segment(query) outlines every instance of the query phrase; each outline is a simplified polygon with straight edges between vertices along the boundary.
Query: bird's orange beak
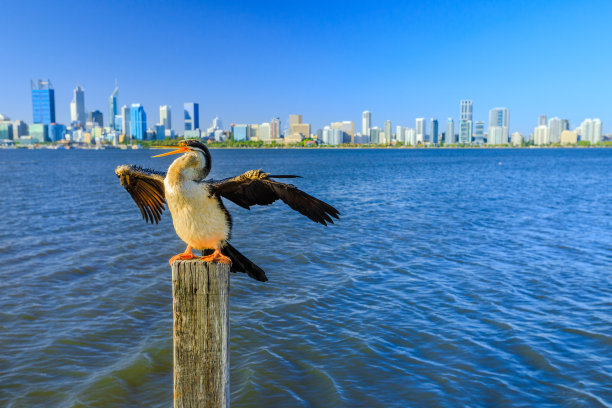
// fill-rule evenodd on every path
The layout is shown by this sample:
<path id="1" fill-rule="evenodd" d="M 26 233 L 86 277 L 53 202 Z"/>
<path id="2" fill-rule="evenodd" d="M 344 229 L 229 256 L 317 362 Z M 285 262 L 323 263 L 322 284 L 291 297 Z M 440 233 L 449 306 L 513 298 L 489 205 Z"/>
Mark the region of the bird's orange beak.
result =
<path id="1" fill-rule="evenodd" d="M 190 149 L 186 146 L 182 146 L 178 148 L 176 148 L 173 146 L 168 146 L 163 148 L 175 149 L 173 151 L 157 155 L 151 157 L 155 158 L 170 155 L 188 152 L 189 150 Z"/>

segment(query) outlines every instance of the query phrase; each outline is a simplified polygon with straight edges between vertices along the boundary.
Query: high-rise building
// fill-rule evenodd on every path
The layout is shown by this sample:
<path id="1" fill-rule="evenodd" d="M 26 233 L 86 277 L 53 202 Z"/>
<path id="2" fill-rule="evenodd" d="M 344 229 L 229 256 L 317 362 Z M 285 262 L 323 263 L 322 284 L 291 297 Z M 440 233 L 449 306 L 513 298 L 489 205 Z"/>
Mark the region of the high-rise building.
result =
<path id="1" fill-rule="evenodd" d="M 452 118 L 448 118 L 447 121 L 446 128 L 444 144 L 454 144 L 455 142 L 455 134 L 454 121 Z"/>
<path id="2" fill-rule="evenodd" d="M 347 138 L 347 143 L 354 143 L 354 122 L 350 121 L 343 121 L 342 124 L 342 129 Z"/>
<path id="3" fill-rule="evenodd" d="M 297 114 L 289 115 L 289 136 L 301 135 L 301 139 L 310 137 L 310 124 L 306 124 L 302 123 L 302 115 Z"/>
<path id="4" fill-rule="evenodd" d="M 271 139 L 279 139 L 281 136 L 280 130 L 281 128 L 281 123 L 280 118 L 274 118 L 270 121 L 271 129 Z"/>
<path id="5" fill-rule="evenodd" d="M 569 130 L 570 128 L 570 124 L 569 120 L 565 119 L 561 119 L 561 124 L 562 130 Z"/>
<path id="6" fill-rule="evenodd" d="M 164 105 L 160 106 L 160 123 L 164 125 L 165 130 L 169 130 L 172 129 L 171 114 L 171 107 L 167 105 Z"/>
<path id="7" fill-rule="evenodd" d="M 13 123 L 13 138 L 14 140 L 18 139 L 23 136 L 28 135 L 28 125 L 24 122 L 20 120 L 18 120 Z"/>
<path id="8" fill-rule="evenodd" d="M 185 130 L 188 131 L 199 129 L 199 104 L 191 102 L 189 103 L 184 103 L 184 122 Z"/>
<path id="9" fill-rule="evenodd" d="M 130 123 L 131 117 L 131 110 L 129 106 L 125 105 L 121 108 L 122 123 L 121 126 L 123 134 L 131 136 L 131 127 Z"/>
<path id="10" fill-rule="evenodd" d="M 369 136 L 369 134 L 371 126 L 371 119 L 372 115 L 370 111 L 364 111 L 362 114 L 362 134 L 366 136 Z"/>
<path id="11" fill-rule="evenodd" d="M 101 128 L 104 126 L 103 123 L 103 116 L 102 112 L 98 110 L 94 110 L 88 114 L 88 118 L 87 122 L 92 125 L 87 125 L 92 127 L 96 125 Z"/>
<path id="12" fill-rule="evenodd" d="M 562 123 L 561 119 L 557 117 L 553 117 L 548 121 L 549 133 L 549 139 L 551 143 L 560 143 L 561 139 L 561 134 L 564 129 L 562 127 Z"/>
<path id="13" fill-rule="evenodd" d="M 479 145 L 483 145 L 484 143 L 484 133 L 485 123 L 482 121 L 476 121 L 474 124 L 474 140 L 475 144 Z M 489 135 L 489 139 L 491 137 L 490 133 Z"/>
<path id="14" fill-rule="evenodd" d="M 518 147 L 522 146 L 523 138 L 522 134 L 518 132 L 514 132 L 511 136 L 511 144 L 516 147 Z"/>
<path id="15" fill-rule="evenodd" d="M 385 144 L 391 144 L 391 143 L 393 139 L 392 128 L 392 124 L 390 120 L 386 120 L 384 124 L 385 140 Z"/>
<path id="16" fill-rule="evenodd" d="M 115 129 L 115 117 L 118 112 L 118 95 L 119 91 L 117 81 L 115 81 L 115 87 L 113 91 L 109 97 L 109 125 L 111 129 Z"/>
<path id="17" fill-rule="evenodd" d="M 85 125 L 86 120 L 86 116 L 84 100 L 84 92 L 83 88 L 79 85 L 74 89 L 73 94 L 73 99 L 70 104 L 71 123 L 75 123 L 82 127 Z"/>
<path id="18" fill-rule="evenodd" d="M 534 130 L 534 144 L 538 146 L 547 145 L 550 143 L 549 136 L 549 130 L 548 126 L 544 125 L 538 125 Z"/>
<path id="19" fill-rule="evenodd" d="M 380 144 L 380 128 L 376 127 L 371 127 L 370 130 L 370 137 L 369 135 L 370 144 Z"/>
<path id="20" fill-rule="evenodd" d="M 426 125 L 425 118 L 417 118 L 416 121 L 416 144 L 423 143 L 424 143 L 425 139 L 426 129 Z"/>
<path id="21" fill-rule="evenodd" d="M 541 114 L 538 120 L 538 126 L 547 126 L 548 124 L 547 120 L 547 116 L 543 114 L 542 116 Z"/>
<path id="22" fill-rule="evenodd" d="M 216 129 L 223 129 L 223 125 L 221 120 L 217 115 L 213 120 L 212 126 Z"/>
<path id="23" fill-rule="evenodd" d="M 472 140 L 472 134 L 473 130 L 472 121 L 472 115 L 473 105 L 471 100 L 461 100 L 460 107 L 459 139 L 458 142 L 461 144 L 470 144 Z"/>
<path id="24" fill-rule="evenodd" d="M 55 113 L 55 105 L 54 90 L 50 81 L 51 80 L 39 80 L 37 81 L 31 81 L 32 100 L 33 110 L 33 123 L 37 123 L 48 124 L 56 122 Z"/>
<path id="25" fill-rule="evenodd" d="M 298 114 L 293 114 L 289 115 L 289 126 L 291 127 L 293 125 L 302 123 L 302 115 Z"/>
<path id="26" fill-rule="evenodd" d="M 601 142 L 602 136 L 602 125 L 600 119 L 585 119 L 582 123 L 580 127 L 580 141 L 588 141 L 592 144 L 596 144 Z"/>
<path id="27" fill-rule="evenodd" d="M 417 144 L 417 140 L 416 131 L 414 128 L 410 128 L 406 130 L 406 144 L 409 145 L 413 145 L 413 146 Z"/>
<path id="28" fill-rule="evenodd" d="M 396 128 L 396 139 L 398 142 L 405 143 L 405 128 L 399 125 L 397 125 Z"/>
<path id="29" fill-rule="evenodd" d="M 489 127 L 488 144 L 493 145 L 498 145 L 507 144 L 509 139 L 509 113 L 507 108 L 502 107 L 491 109 L 489 113 Z"/>
<path id="30" fill-rule="evenodd" d="M 591 139 L 591 143 L 594 144 L 600 143 L 602 139 L 602 124 L 600 119 L 596 118 L 594 119 L 593 120 L 593 138 Z"/>
<path id="31" fill-rule="evenodd" d="M 429 142 L 433 144 L 438 144 L 439 142 L 439 137 L 438 120 L 431 117 L 430 121 L 430 125 L 431 133 L 429 138 Z"/>
<path id="32" fill-rule="evenodd" d="M 130 114 L 130 136 L 138 140 L 145 140 L 146 136 L 147 124 L 147 118 L 144 109 L 141 104 L 136 103 L 131 105 Z"/>
<path id="33" fill-rule="evenodd" d="M 259 124 L 259 139 L 263 141 L 266 141 L 271 139 L 271 124 L 269 123 L 264 123 L 266 122 Z"/>

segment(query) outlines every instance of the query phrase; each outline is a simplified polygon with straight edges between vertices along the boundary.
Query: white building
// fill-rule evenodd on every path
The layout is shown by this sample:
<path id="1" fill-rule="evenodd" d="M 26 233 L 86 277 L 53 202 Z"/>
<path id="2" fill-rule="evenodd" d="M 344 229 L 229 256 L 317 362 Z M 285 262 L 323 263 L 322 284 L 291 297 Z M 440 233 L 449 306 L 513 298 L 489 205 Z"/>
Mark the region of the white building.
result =
<path id="1" fill-rule="evenodd" d="M 509 113 L 507 108 L 502 107 L 491 109 L 489 113 L 489 121 L 488 144 L 493 145 L 498 145 L 507 144 L 509 139 Z"/>
<path id="2" fill-rule="evenodd" d="M 406 144 L 409 145 L 413 145 L 413 146 L 417 144 L 417 134 L 415 129 L 414 128 L 410 128 L 406 130 Z"/>
<path id="3" fill-rule="evenodd" d="M 126 135 L 130 135 L 131 133 L 130 129 L 131 129 L 130 125 L 131 115 L 131 109 L 129 106 L 125 105 L 121 108 L 122 124 L 122 126 L 121 126 L 123 134 Z"/>
<path id="4" fill-rule="evenodd" d="M 415 145 L 420 143 L 423 144 L 425 140 L 426 128 L 426 123 L 425 118 L 417 118 L 416 121 L 416 140 Z"/>
<path id="5" fill-rule="evenodd" d="M 386 145 L 391 144 L 393 138 L 392 129 L 392 125 L 390 120 L 386 120 L 384 125 L 385 139 L 385 143 L 388 144 Z"/>
<path id="6" fill-rule="evenodd" d="M 73 99 L 70 104 L 71 122 L 76 122 L 83 126 L 85 125 L 87 119 L 86 114 L 84 100 L 84 92 L 83 88 L 79 85 L 74 89 L 73 94 Z"/>
<path id="7" fill-rule="evenodd" d="M 550 143 L 549 134 L 549 130 L 548 126 L 544 125 L 540 125 L 534 128 L 534 144 L 538 146 L 548 145 Z"/>
<path id="8" fill-rule="evenodd" d="M 368 136 L 369 138 L 370 134 L 371 122 L 371 117 L 372 115 L 370 111 L 364 111 L 362 114 L 362 135 Z"/>
<path id="9" fill-rule="evenodd" d="M 471 100 L 461 100 L 460 111 L 459 134 L 459 138 L 458 142 L 461 144 L 470 144 L 471 142 L 473 130 L 472 119 L 472 115 L 473 105 Z"/>
<path id="10" fill-rule="evenodd" d="M 557 117 L 553 117 L 548 121 L 549 133 L 549 137 L 550 143 L 560 143 L 561 139 L 561 132 L 564 130 L 562 126 L 563 126 L 561 119 Z"/>
<path id="11" fill-rule="evenodd" d="M 522 134 L 518 132 L 514 132 L 511 136 L 511 142 L 512 146 L 518 146 L 518 147 L 522 146 L 523 138 Z"/>

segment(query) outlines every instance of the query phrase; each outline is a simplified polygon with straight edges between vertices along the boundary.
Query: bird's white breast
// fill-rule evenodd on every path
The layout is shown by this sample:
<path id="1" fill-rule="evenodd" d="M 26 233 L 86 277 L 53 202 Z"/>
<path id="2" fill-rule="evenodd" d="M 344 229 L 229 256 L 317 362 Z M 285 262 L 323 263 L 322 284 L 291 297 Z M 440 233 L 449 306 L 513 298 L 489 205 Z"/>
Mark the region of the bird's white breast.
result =
<path id="1" fill-rule="evenodd" d="M 222 242 L 228 239 L 230 231 L 226 215 L 216 198 L 209 196 L 209 187 L 204 183 L 199 183 L 192 181 L 186 181 L 174 184 L 169 182 L 167 178 L 164 182 L 166 200 L 173 219 L 174 228 L 178 236 L 189 245 L 196 249 L 214 248 Z"/>

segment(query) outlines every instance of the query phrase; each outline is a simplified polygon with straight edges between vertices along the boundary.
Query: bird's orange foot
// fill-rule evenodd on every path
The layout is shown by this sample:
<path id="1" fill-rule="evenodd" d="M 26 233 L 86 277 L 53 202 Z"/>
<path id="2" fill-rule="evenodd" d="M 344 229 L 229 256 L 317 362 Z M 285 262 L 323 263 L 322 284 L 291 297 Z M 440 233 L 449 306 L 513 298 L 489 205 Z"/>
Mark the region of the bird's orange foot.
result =
<path id="1" fill-rule="evenodd" d="M 170 265 L 172 265 L 174 261 L 179 260 L 187 260 L 192 259 L 196 257 L 193 253 L 181 253 L 172 257 L 169 261 Z"/>
<path id="2" fill-rule="evenodd" d="M 220 252 L 221 251 L 217 249 L 210 255 L 204 256 L 200 259 L 207 262 L 218 262 L 225 263 L 231 265 L 232 263 L 230 258 L 224 255 Z"/>

